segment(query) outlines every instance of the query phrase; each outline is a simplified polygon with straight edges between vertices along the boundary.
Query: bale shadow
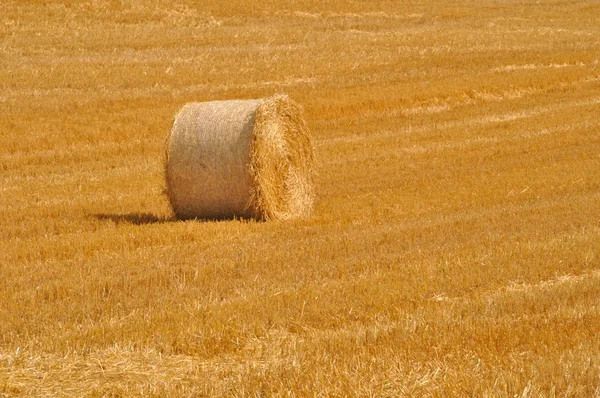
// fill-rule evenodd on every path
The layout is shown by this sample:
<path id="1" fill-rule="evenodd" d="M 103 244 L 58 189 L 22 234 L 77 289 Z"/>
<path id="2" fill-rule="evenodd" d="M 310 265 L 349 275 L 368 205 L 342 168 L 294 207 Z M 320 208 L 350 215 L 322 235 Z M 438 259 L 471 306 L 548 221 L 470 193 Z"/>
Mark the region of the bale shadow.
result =
<path id="1" fill-rule="evenodd" d="M 173 217 L 168 218 L 160 217 L 150 213 L 132 213 L 118 214 L 100 213 L 98 214 L 93 214 L 92 216 L 97 219 L 103 221 L 109 220 L 117 224 L 125 224 L 140 225 L 157 224 L 173 222 L 177 221 L 177 219 Z"/>
<path id="2" fill-rule="evenodd" d="M 251 222 L 256 220 L 234 217 L 212 218 L 178 218 L 174 216 L 170 217 L 159 217 L 150 213 L 141 213 L 126 213 L 122 214 L 104 213 L 91 214 L 91 216 L 101 221 L 111 221 L 117 224 L 145 225 L 154 224 L 159 224 L 179 222 L 192 221 L 203 223 L 207 223 L 210 222 L 215 223 L 236 221 L 241 222 Z"/>

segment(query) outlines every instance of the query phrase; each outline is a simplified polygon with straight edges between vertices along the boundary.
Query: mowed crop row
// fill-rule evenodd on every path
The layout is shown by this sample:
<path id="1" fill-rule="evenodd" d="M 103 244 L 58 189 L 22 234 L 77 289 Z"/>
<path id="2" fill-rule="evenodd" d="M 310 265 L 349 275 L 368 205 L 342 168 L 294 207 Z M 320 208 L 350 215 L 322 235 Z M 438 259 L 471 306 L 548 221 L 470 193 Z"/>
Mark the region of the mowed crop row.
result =
<path id="1" fill-rule="evenodd" d="M 0 395 L 134 395 L 457 396 L 592 396 L 600 394 L 600 259 L 600 25 L 600 6 L 596 1 L 516 3 L 502 1 L 366 2 L 263 2 L 242 5 L 217 2 L 86 1 L 4 1 L 0 6 Z M 317 199 L 311 218 L 282 222 L 174 220 L 163 192 L 164 142 L 176 112 L 188 101 L 265 97 L 282 91 L 304 106 L 315 146 Z"/>

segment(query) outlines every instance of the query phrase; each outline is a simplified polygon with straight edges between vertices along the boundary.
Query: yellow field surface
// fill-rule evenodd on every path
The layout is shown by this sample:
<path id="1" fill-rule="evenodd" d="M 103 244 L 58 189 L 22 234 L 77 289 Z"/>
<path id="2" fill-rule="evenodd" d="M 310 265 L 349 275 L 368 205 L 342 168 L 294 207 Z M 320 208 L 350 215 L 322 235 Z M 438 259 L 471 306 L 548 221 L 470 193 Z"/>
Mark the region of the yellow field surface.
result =
<path id="1" fill-rule="evenodd" d="M 158 1 L 73 1 L 3 0 L 0 4 L 0 396 L 515 396 L 600 397 L 600 3 L 595 0 L 568 1 L 454 0 L 414 1 Z M 163 189 L 163 144 L 176 112 L 187 102 L 268 96 L 283 92 L 304 106 L 317 157 L 317 200 L 311 218 L 287 222 L 173 220 Z"/>

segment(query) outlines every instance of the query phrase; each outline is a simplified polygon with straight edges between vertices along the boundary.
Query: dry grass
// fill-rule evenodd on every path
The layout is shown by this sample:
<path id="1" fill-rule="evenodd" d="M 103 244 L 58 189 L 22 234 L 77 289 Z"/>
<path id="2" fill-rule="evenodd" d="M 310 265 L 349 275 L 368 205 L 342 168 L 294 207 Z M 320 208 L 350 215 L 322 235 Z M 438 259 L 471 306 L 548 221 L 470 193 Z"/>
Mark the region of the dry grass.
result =
<path id="1" fill-rule="evenodd" d="M 600 4 L 590 0 L 574 2 L 440 1 L 406 3 L 378 1 L 215 2 L 95 1 L 28 1 L 2 1 L 0 16 L 0 395 L 115 396 L 156 395 L 275 396 L 600 396 L 600 354 L 600 133 Z M 166 197 L 161 196 L 163 139 L 177 110 L 186 102 L 236 98 L 260 98 L 284 91 L 304 107 L 315 145 L 319 194 L 310 219 L 272 223 L 172 221 Z"/>

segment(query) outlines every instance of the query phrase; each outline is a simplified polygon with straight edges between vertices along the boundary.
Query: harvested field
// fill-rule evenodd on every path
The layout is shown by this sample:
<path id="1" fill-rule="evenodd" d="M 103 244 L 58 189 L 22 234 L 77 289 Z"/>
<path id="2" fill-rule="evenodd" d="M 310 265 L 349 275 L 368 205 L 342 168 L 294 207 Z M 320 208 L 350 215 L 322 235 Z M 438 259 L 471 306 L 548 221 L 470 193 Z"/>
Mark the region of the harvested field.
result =
<path id="1" fill-rule="evenodd" d="M 471 396 L 600 396 L 600 13 L 598 1 L 554 2 L 465 1 L 291 1 L 246 3 L 173 1 L 7 1 L 0 3 L 0 396 Z M 315 149 L 316 198 L 310 218 L 284 221 L 176 221 L 170 210 L 163 175 L 164 139 L 178 110 L 189 102 L 269 97 L 282 92 L 303 106 Z"/>

